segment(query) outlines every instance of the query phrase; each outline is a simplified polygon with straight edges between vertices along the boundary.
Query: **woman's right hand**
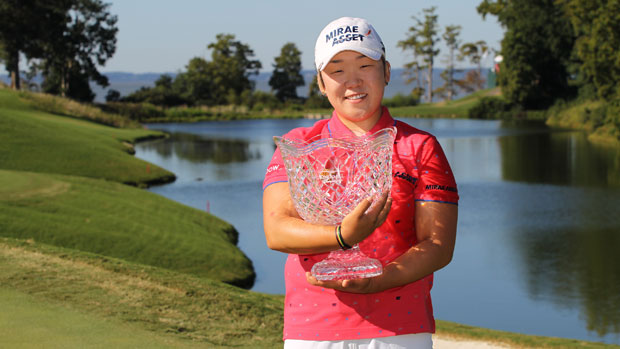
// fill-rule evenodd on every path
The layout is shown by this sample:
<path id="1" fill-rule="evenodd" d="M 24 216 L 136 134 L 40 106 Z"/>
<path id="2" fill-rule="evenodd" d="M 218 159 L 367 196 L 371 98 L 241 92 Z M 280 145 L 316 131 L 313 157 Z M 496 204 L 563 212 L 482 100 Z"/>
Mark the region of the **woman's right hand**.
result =
<path id="1" fill-rule="evenodd" d="M 386 192 L 376 199 L 374 203 L 368 199 L 363 199 L 352 212 L 345 216 L 341 224 L 341 231 L 343 239 L 348 245 L 352 246 L 362 241 L 372 233 L 377 228 L 383 224 L 386 219 L 391 207 L 392 200 L 389 196 L 389 192 Z"/>

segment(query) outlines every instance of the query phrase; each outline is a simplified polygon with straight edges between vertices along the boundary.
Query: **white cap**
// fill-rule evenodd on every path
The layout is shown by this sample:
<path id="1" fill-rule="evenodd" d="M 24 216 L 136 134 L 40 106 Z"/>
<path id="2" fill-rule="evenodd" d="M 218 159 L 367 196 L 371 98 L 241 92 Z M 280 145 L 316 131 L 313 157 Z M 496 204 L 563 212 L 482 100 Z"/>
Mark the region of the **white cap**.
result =
<path id="1" fill-rule="evenodd" d="M 315 64 L 317 71 L 322 71 L 331 59 L 338 53 L 346 50 L 350 50 L 358 52 L 374 60 L 379 60 L 385 53 L 385 48 L 379 35 L 371 24 L 363 18 L 342 17 L 331 22 L 320 33 L 315 45 Z"/>

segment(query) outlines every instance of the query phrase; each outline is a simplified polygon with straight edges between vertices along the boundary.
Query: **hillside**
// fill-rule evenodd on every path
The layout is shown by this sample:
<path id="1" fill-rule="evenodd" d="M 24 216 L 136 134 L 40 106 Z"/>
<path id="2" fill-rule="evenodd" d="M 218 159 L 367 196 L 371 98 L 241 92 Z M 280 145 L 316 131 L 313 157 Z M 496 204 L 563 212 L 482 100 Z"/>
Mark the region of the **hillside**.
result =
<path id="1" fill-rule="evenodd" d="M 0 336 L 5 344 L 21 344 L 27 347 L 39 345 L 37 333 L 50 331 L 54 334 L 48 343 L 60 348 L 92 335 L 90 346 L 107 347 L 101 344 L 117 341 L 112 347 L 150 348 L 155 347 L 231 347 L 238 346 L 281 347 L 282 316 L 283 306 L 282 297 L 265 295 L 241 289 L 208 279 L 65 248 L 61 248 L 30 241 L 0 238 L 0 296 L 7 293 L 13 297 L 0 299 L 0 307 L 11 306 L 16 321 L 8 321 L 6 312 L 0 313 L 0 324 L 11 323 L 11 333 L 3 333 L 5 327 L 0 326 Z M 82 328 L 86 333 L 70 333 L 66 327 L 57 325 L 57 320 Z M 25 312 L 43 317 L 40 321 L 22 321 Z M 100 333 L 95 325 L 103 323 L 114 332 Z M 146 340 L 140 344 L 126 332 L 136 331 L 137 338 Z M 69 319 L 58 319 L 66 313 Z M 51 307 L 56 313 L 49 313 Z"/>
<path id="2" fill-rule="evenodd" d="M 37 110 L 19 99 L 17 94 L 11 91 L 0 89 L 0 236 L 34 240 L 57 246 L 81 250 L 192 274 L 250 288 L 255 277 L 251 262 L 236 246 L 238 232 L 232 226 L 216 217 L 137 188 L 120 184 L 125 183 L 144 185 L 173 176 L 170 172 L 135 158 L 129 153 L 127 144 L 141 137 L 147 137 L 159 134 L 141 129 L 120 129 Z"/>
<path id="3" fill-rule="evenodd" d="M 143 185 L 170 181 L 174 179 L 174 174 L 134 157 L 132 144 L 141 139 L 153 137 L 163 137 L 163 133 L 137 128 L 116 128 L 103 125 L 86 120 L 51 113 L 37 109 L 32 104 L 18 98 L 18 94 L 8 89 L 0 89 L 0 168 L 5 169 L 50 173 L 57 173 L 105 179 L 128 184 Z"/>
<path id="4" fill-rule="evenodd" d="M 483 97 L 500 95 L 500 91 L 498 87 L 491 89 L 486 89 L 478 91 L 458 99 L 433 103 L 427 103 L 406 107 L 396 107 L 390 108 L 390 114 L 401 117 L 431 117 L 454 118 L 467 118 L 467 112 L 472 107 Z"/>

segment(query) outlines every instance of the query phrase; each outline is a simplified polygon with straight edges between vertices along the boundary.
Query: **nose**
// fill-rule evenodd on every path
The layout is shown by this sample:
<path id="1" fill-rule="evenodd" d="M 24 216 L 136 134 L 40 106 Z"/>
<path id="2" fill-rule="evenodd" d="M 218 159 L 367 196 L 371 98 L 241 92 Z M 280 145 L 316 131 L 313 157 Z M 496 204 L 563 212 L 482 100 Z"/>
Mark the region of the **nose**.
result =
<path id="1" fill-rule="evenodd" d="M 357 87 L 362 84 L 362 80 L 360 76 L 355 72 L 349 72 L 346 77 L 345 84 L 344 83 L 345 88 L 349 89 L 352 88 Z"/>

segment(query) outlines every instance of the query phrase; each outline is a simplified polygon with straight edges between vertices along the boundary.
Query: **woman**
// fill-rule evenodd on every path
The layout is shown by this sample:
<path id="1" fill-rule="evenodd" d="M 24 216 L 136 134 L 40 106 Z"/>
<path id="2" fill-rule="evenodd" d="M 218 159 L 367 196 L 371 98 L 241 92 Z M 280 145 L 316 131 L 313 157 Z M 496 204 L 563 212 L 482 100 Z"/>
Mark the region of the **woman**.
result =
<path id="1" fill-rule="evenodd" d="M 264 231 L 269 248 L 289 254 L 285 269 L 286 290 L 284 336 L 285 348 L 343 348 L 351 346 L 373 348 L 431 348 L 435 327 L 430 296 L 434 271 L 450 263 L 455 245 L 458 196 L 453 174 L 442 150 L 435 137 L 392 118 L 387 108 L 381 106 L 384 90 L 390 79 L 390 65 L 385 59 L 384 45 L 375 29 L 365 19 L 344 17 L 328 24 L 318 37 L 315 48 L 315 61 L 320 90 L 329 100 L 334 109 L 331 119 L 318 121 L 313 127 L 293 129 L 284 137 L 306 139 L 319 135 L 333 137 L 369 134 L 387 127 L 396 127 L 397 132 L 392 159 L 393 183 L 391 193 L 385 193 L 374 206 L 369 200 L 364 200 L 344 219 L 339 227 L 311 224 L 300 218 L 291 199 L 285 169 L 279 150 L 275 152 L 265 177 L 263 197 Z M 326 257 L 327 252 L 358 244 L 365 254 L 382 262 L 384 270 L 380 276 L 353 280 L 319 281 L 310 274 L 311 266 Z"/>

